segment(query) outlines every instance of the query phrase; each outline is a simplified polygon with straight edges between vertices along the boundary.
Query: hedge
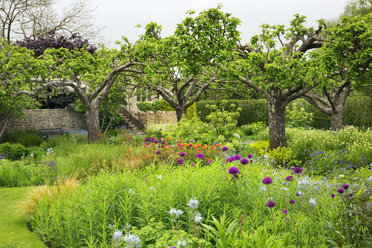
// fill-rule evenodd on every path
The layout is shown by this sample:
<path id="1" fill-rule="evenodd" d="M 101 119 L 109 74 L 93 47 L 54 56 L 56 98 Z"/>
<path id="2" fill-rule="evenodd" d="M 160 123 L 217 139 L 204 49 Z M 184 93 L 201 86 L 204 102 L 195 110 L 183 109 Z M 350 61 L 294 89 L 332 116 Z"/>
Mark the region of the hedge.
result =
<path id="1" fill-rule="evenodd" d="M 210 112 L 206 105 L 218 104 L 218 106 L 222 106 L 226 108 L 232 104 L 242 108 L 241 114 L 238 120 L 238 126 L 252 123 L 262 121 L 266 124 L 268 124 L 268 111 L 266 101 L 265 99 L 259 99 L 257 100 L 225 100 L 221 101 L 203 100 L 197 102 L 197 115 L 202 121 L 206 121 L 206 117 Z M 372 127 L 372 98 L 368 96 L 360 96 L 356 97 L 349 97 L 345 103 L 344 114 L 344 125 L 351 125 L 359 127 Z M 310 125 L 315 128 L 330 129 L 330 117 L 317 109 L 302 99 L 298 99 L 290 104 L 296 103 L 298 107 L 304 107 L 307 112 L 313 113 L 313 120 Z"/>

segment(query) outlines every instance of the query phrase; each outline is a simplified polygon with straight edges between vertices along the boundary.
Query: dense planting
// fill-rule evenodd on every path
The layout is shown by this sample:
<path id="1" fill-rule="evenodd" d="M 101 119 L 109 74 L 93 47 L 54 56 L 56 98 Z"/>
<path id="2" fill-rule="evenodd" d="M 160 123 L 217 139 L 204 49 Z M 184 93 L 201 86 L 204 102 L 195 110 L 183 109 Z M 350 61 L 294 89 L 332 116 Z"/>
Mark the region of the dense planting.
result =
<path id="1" fill-rule="evenodd" d="M 193 131 L 188 130 L 188 138 L 176 139 L 176 134 L 181 129 L 190 127 L 181 125 L 175 129 L 163 126 L 160 131 L 153 128 L 148 137 L 121 131 L 115 135 L 102 134 L 100 144 L 87 144 L 83 136 L 73 136 L 57 137 L 41 145 L 40 149 L 51 146 L 35 157 L 32 153 L 12 162 L 4 155 L 0 162 L 0 183 L 5 186 L 36 185 L 52 185 L 35 188 L 21 206 L 26 218 L 40 238 L 51 247 L 98 247 L 102 246 L 117 247 L 183 247 L 228 247 L 259 247 L 264 246 L 287 247 L 297 246 L 330 247 L 348 244 L 360 247 L 367 245 L 371 210 L 371 180 L 370 163 L 371 146 L 352 145 L 370 142 L 370 131 L 359 131 L 354 128 L 348 128 L 335 134 L 326 131 L 298 129 L 288 129 L 290 146 L 287 150 L 267 151 L 268 141 L 246 141 L 253 137 L 265 136 L 265 127 L 255 123 L 249 131 L 257 136 L 230 137 L 230 142 L 203 144 L 193 137 Z M 349 150 L 338 151 L 339 147 L 326 142 L 332 135 L 333 140 L 345 140 Z M 350 154 L 362 149 L 363 153 L 355 162 Z"/>

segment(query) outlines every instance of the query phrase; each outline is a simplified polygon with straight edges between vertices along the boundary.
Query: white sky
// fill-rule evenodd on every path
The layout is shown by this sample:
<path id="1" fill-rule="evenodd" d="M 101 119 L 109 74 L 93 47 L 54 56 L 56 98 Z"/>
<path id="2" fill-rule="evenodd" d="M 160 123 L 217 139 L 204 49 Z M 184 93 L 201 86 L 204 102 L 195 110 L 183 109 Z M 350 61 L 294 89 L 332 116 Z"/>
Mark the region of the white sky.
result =
<path id="1" fill-rule="evenodd" d="M 134 42 L 143 31 L 146 24 L 152 21 L 156 22 L 163 27 L 162 37 L 172 34 L 176 27 L 186 16 L 186 11 L 191 9 L 196 11 L 196 14 L 206 9 L 216 7 L 220 2 L 223 6 L 222 11 L 231 13 L 235 17 L 239 18 L 242 22 L 239 29 L 243 42 L 247 42 L 251 36 L 259 33 L 261 24 L 266 23 L 273 25 L 279 24 L 283 24 L 287 26 L 295 13 L 307 16 L 307 26 L 316 26 L 316 20 L 321 19 L 331 19 L 339 16 L 342 12 L 348 0 L 239 0 L 91 0 L 92 6 L 96 8 L 94 18 L 92 21 L 96 26 L 103 27 L 101 34 L 103 38 L 103 42 L 112 46 L 116 40 L 120 40 L 122 36 L 127 36 L 131 42 Z M 58 0 L 58 6 L 62 7 L 74 0 Z M 141 24 L 143 28 L 136 28 L 135 24 Z"/>

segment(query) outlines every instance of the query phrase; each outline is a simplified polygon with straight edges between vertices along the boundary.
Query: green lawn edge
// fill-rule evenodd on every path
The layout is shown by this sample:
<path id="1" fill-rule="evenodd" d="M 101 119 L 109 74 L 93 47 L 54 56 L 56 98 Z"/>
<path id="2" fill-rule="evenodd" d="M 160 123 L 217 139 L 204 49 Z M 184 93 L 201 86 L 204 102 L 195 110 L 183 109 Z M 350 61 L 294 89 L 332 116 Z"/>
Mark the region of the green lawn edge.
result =
<path id="1" fill-rule="evenodd" d="M 0 248 L 16 248 L 20 247 L 25 248 L 46 248 L 46 247 L 37 236 L 28 229 L 26 222 L 22 217 L 19 210 L 19 206 L 20 202 L 24 200 L 30 187 L 21 187 L 19 188 L 0 188 Z"/>

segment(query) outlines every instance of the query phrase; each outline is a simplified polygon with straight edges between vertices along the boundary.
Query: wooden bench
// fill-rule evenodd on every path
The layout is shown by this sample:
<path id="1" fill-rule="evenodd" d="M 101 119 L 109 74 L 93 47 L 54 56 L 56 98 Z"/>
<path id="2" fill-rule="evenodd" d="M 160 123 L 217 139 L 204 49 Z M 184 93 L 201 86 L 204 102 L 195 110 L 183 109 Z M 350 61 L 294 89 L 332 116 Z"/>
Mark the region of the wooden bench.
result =
<path id="1" fill-rule="evenodd" d="M 43 137 L 47 139 L 48 139 L 57 135 L 63 135 L 64 133 L 64 132 L 61 128 L 57 128 L 55 129 L 40 129 L 40 132 Z"/>

